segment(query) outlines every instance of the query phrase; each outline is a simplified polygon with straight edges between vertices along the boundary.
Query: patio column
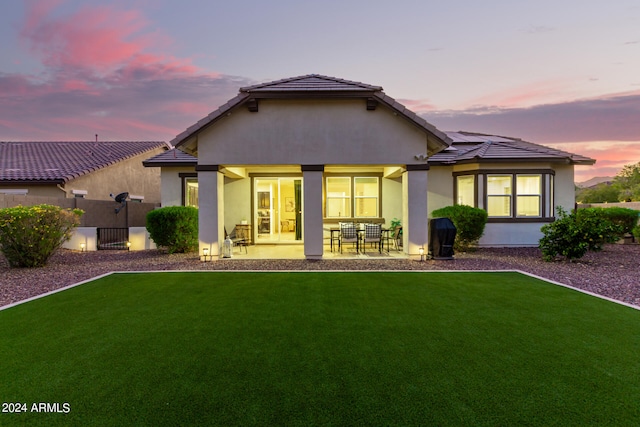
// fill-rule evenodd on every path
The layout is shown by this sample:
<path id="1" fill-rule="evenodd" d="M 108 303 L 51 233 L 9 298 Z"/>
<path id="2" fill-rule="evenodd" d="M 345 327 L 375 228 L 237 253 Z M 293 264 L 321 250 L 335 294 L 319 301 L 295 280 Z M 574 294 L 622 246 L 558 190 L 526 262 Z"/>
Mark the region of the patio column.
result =
<path id="1" fill-rule="evenodd" d="M 202 255 L 204 248 L 208 248 L 209 252 L 213 260 L 218 259 L 221 253 L 221 246 L 224 239 L 224 175 L 220 173 L 218 165 L 199 165 L 195 168 L 198 173 L 199 201 L 199 255 Z"/>
<path id="2" fill-rule="evenodd" d="M 402 182 L 403 188 L 403 242 L 404 252 L 412 257 L 419 257 L 419 248 L 423 247 L 426 255 L 428 243 L 428 220 L 427 197 L 427 179 L 429 166 L 426 164 L 420 164 L 416 165 L 408 165 L 404 173 Z"/>
<path id="3" fill-rule="evenodd" d="M 302 165 L 301 167 L 303 174 L 303 212 L 302 214 L 304 238 L 304 252 L 307 259 L 321 259 L 323 254 L 323 224 L 322 201 L 322 185 L 324 165 Z"/>

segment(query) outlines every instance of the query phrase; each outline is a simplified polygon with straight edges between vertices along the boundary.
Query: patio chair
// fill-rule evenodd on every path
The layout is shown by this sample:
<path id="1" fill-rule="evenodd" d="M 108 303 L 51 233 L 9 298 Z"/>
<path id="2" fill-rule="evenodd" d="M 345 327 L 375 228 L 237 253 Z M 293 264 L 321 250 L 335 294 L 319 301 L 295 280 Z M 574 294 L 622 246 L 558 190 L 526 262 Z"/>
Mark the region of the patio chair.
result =
<path id="1" fill-rule="evenodd" d="M 359 250 L 359 238 L 357 230 L 353 223 L 340 223 L 340 234 L 339 241 L 340 253 L 342 253 L 342 249 L 345 243 L 355 243 L 356 247 L 356 252 L 360 251 Z"/>
<path id="2" fill-rule="evenodd" d="M 233 246 L 237 246 L 241 248 L 244 247 L 245 251 L 248 255 L 248 241 L 246 237 L 237 235 L 236 227 L 235 226 L 231 233 L 232 234 L 228 234 L 225 225 L 224 229 L 225 235 L 225 240 L 227 237 L 232 241 L 233 245 Z"/>
<path id="3" fill-rule="evenodd" d="M 364 233 L 364 237 L 363 241 L 362 252 L 365 253 L 366 249 L 366 244 L 368 243 L 377 245 L 380 253 L 382 252 L 382 228 L 381 224 L 365 224 Z"/>
<path id="4" fill-rule="evenodd" d="M 402 245 L 402 227 L 401 225 L 397 225 L 391 230 L 392 236 L 391 235 L 396 250 L 400 252 L 400 248 Z"/>

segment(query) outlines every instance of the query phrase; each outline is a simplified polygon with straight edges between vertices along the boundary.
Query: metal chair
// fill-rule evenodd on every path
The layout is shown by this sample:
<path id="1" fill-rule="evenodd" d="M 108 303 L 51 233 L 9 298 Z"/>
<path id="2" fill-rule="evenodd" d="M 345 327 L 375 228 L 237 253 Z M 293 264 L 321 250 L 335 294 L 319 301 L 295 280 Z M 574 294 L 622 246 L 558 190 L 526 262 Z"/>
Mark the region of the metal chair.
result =
<path id="1" fill-rule="evenodd" d="M 375 243 L 378 247 L 380 254 L 382 251 L 382 228 L 381 224 L 365 224 L 364 233 L 363 245 L 362 250 L 364 254 L 366 250 L 366 243 Z"/>
<path id="2" fill-rule="evenodd" d="M 339 241 L 340 251 L 342 254 L 342 248 L 344 243 L 355 243 L 356 247 L 356 252 L 360 251 L 359 250 L 359 238 L 356 227 L 353 223 L 340 223 L 340 236 Z"/>

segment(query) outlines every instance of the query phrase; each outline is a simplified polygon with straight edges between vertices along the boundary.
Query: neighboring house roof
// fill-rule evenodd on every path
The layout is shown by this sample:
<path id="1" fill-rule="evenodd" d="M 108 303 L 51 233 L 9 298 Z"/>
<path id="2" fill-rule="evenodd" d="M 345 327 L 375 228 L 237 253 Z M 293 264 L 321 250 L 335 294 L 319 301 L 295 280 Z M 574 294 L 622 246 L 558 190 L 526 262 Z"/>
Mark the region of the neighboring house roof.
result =
<path id="1" fill-rule="evenodd" d="M 25 184 L 61 184 L 141 154 L 163 147 L 169 147 L 165 142 L 157 141 L 111 141 L 97 142 L 82 141 L 78 142 L 64 141 L 49 142 L 41 141 L 17 142 L 0 142 L 0 183 Z"/>
<path id="2" fill-rule="evenodd" d="M 446 165 L 466 163 L 489 162 L 509 162 L 518 161 L 541 162 L 558 162 L 577 165 L 591 165 L 595 163 L 594 159 L 514 138 L 501 136 L 459 131 L 460 132 L 445 132 L 453 142 L 449 148 L 436 154 L 429 158 L 429 165 Z"/>
<path id="3" fill-rule="evenodd" d="M 145 167 L 188 167 L 197 165 L 197 157 L 191 155 L 175 148 L 159 154 L 142 162 Z"/>
<path id="4" fill-rule="evenodd" d="M 170 143 L 178 147 L 187 143 L 199 131 L 212 124 L 235 108 L 253 102 L 257 111 L 257 100 L 267 98 L 363 98 L 368 100 L 368 108 L 374 109 L 378 103 L 383 104 L 436 138 L 429 139 L 443 149 L 447 147 L 451 142 L 445 133 L 441 132 L 434 126 L 383 92 L 381 86 L 374 86 L 363 83 L 315 74 L 288 78 L 241 88 L 238 95 L 178 135 Z"/>

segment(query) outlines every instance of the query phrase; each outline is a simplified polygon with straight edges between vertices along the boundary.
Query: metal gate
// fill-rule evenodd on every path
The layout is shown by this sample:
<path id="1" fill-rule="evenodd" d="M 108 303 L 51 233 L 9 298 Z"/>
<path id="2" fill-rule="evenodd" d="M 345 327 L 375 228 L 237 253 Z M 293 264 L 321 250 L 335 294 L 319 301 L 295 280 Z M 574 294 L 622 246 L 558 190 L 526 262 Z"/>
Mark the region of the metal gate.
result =
<path id="1" fill-rule="evenodd" d="M 97 250 L 128 250 L 129 228 L 97 228 Z"/>

